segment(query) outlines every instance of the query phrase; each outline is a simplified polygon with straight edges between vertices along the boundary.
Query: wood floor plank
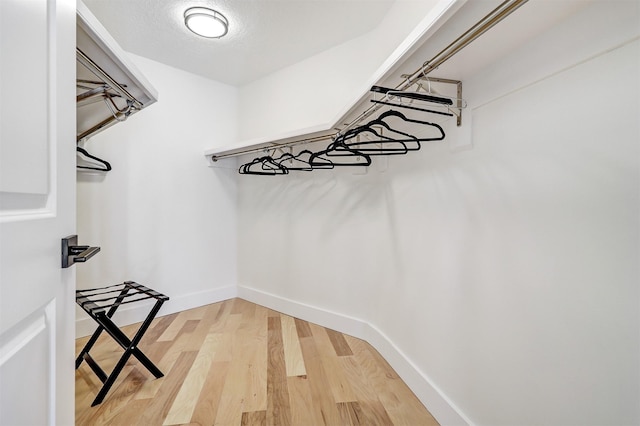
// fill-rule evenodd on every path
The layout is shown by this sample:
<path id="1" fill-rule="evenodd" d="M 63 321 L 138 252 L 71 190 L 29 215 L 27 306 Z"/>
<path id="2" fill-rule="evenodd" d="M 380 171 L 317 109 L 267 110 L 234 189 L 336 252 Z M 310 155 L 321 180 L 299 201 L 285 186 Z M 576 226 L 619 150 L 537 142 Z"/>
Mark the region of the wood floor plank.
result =
<path id="1" fill-rule="evenodd" d="M 283 314 L 281 314 L 282 335 L 284 348 L 284 354 L 286 369 L 286 375 L 290 377 L 293 376 L 302 376 L 306 375 L 306 371 L 303 358 L 295 322 L 294 318 Z"/>
<path id="2" fill-rule="evenodd" d="M 173 341 L 162 341 L 158 340 L 157 343 L 169 343 L 168 348 L 156 364 L 161 371 L 166 375 L 168 371 L 170 371 L 182 353 L 187 352 L 186 348 L 190 347 L 191 343 L 190 344 L 191 335 L 187 333 L 182 333 L 175 336 Z"/>
<path id="3" fill-rule="evenodd" d="M 293 425 L 324 425 L 320 410 L 316 409 L 308 379 L 306 376 L 287 377 L 287 384 L 289 395 L 291 414 L 291 421 Z"/>
<path id="4" fill-rule="evenodd" d="M 233 338 L 233 334 L 224 332 L 217 332 L 218 335 L 221 342 L 218 350 L 216 353 L 214 358 L 216 362 L 231 362 L 233 357 L 233 350 L 232 344 Z"/>
<path id="5" fill-rule="evenodd" d="M 309 327 L 309 323 L 305 321 L 295 318 L 296 330 L 299 338 L 310 337 L 312 336 L 311 331 Z"/>
<path id="6" fill-rule="evenodd" d="M 189 423 L 193 413 L 199 396 L 210 368 L 213 362 L 213 357 L 219 342 L 216 334 L 209 334 L 205 339 L 200 349 L 197 353 L 196 358 L 185 379 L 163 423 L 169 425 L 175 424 Z"/>
<path id="7" fill-rule="evenodd" d="M 163 359 L 163 355 L 168 352 L 173 344 L 173 342 L 167 341 L 157 341 L 140 348 L 165 375 L 170 369 L 170 367 L 158 361 Z M 134 399 L 149 399 L 154 397 L 159 389 L 162 381 L 156 379 L 148 372 L 146 372 L 148 379 L 134 397 Z"/>
<path id="8" fill-rule="evenodd" d="M 197 327 L 200 322 L 199 320 L 186 320 L 182 328 L 179 332 L 180 333 L 193 333 Z"/>
<path id="9" fill-rule="evenodd" d="M 326 332 L 330 340 L 335 351 L 337 356 L 349 356 L 353 355 L 353 353 L 345 338 L 343 334 L 331 329 L 325 329 Z"/>
<path id="10" fill-rule="evenodd" d="M 278 317 L 280 316 L 280 312 L 267 308 L 268 313 L 268 317 Z"/>
<path id="11" fill-rule="evenodd" d="M 314 409 L 319 411 L 319 416 L 326 425 L 341 424 L 341 418 L 331 391 L 329 382 L 325 371 L 313 337 L 306 337 L 300 339 L 302 351 L 304 356 L 308 379 L 314 403 Z"/>
<path id="12" fill-rule="evenodd" d="M 212 364 L 200 394 L 193 414 L 191 420 L 192 423 L 203 425 L 209 425 L 214 424 L 220 404 L 220 400 L 227 374 L 229 370 L 229 362 L 220 362 L 214 361 Z"/>
<path id="13" fill-rule="evenodd" d="M 75 409 L 76 423 L 81 419 L 88 414 L 86 408 L 90 405 L 100 388 L 99 383 L 101 383 L 93 373 L 84 369 L 77 369 L 75 375 Z"/>
<path id="14" fill-rule="evenodd" d="M 240 299 L 229 300 L 155 319 L 139 348 L 165 373 L 165 377 L 156 380 L 134 357 L 130 359 L 102 404 L 95 407 L 89 407 L 102 384 L 85 364 L 76 373 L 76 424 L 81 425 L 213 425 L 253 424 L 306 426 L 323 425 L 432 425 L 436 421 L 375 349 L 363 341 Z M 107 335 L 102 335 L 90 353 L 108 373 L 121 356 L 123 350 Z M 128 337 L 135 332 L 140 324 L 122 327 Z M 76 350 L 81 351 L 87 337 L 76 340 Z"/>
<path id="15" fill-rule="evenodd" d="M 238 424 L 241 420 L 242 412 L 244 412 L 244 398 L 245 384 L 247 380 L 247 371 L 241 363 L 230 361 L 229 370 L 225 380 L 215 420 L 215 424 L 225 425 Z"/>
<path id="16" fill-rule="evenodd" d="M 93 373 L 91 369 L 82 366 L 76 370 L 76 395 L 80 396 L 85 394 L 89 397 L 91 393 L 96 394 L 102 386 L 102 383 L 97 376 Z"/>
<path id="17" fill-rule="evenodd" d="M 190 352 L 182 352 L 174 364 L 172 369 L 161 379 L 162 383 L 160 389 L 156 395 L 151 401 L 140 420 L 140 424 L 153 425 L 157 425 L 162 424 L 168 413 L 178 392 L 197 356 L 197 352 L 192 351 Z"/>
<path id="18" fill-rule="evenodd" d="M 348 402 L 356 400 L 356 395 L 352 388 L 347 376 L 343 370 L 342 365 L 338 360 L 342 357 L 337 354 L 328 332 L 336 333 L 333 331 L 314 324 L 309 325 L 323 366 L 326 373 L 326 377 L 335 402 Z"/>
<path id="19" fill-rule="evenodd" d="M 244 395 L 245 394 L 244 408 L 246 412 L 257 412 L 266 411 L 268 403 L 267 376 L 268 372 L 268 311 L 264 308 L 252 304 L 254 308 L 250 313 L 248 317 L 243 316 L 243 323 L 246 321 L 243 328 L 243 335 L 242 339 L 246 342 L 242 349 L 248 356 L 246 360 L 248 371 L 248 378 L 245 385 Z"/>
<path id="20" fill-rule="evenodd" d="M 112 389 L 114 393 L 112 397 L 95 407 L 87 413 L 88 415 L 78 420 L 76 424 L 90 425 L 99 424 L 109 424 L 112 420 L 119 412 L 121 407 L 127 405 L 137 390 L 145 380 L 144 376 L 135 368 L 129 367 L 123 369 L 119 378 L 114 384 Z M 91 403 L 95 397 L 94 393 Z"/>
<path id="21" fill-rule="evenodd" d="M 177 317 L 178 313 L 168 315 L 155 318 L 148 330 L 145 334 L 144 338 L 149 341 L 153 342 L 157 341 L 160 336 L 164 333 L 169 326 Z"/>
<path id="22" fill-rule="evenodd" d="M 438 425 L 437 421 L 428 412 L 409 388 L 404 383 L 393 369 L 375 349 L 365 342 L 357 339 L 346 337 L 354 351 L 354 355 L 369 384 L 375 391 L 379 400 L 393 423 L 397 425 L 413 425 L 417 420 L 426 425 Z"/>
<path id="23" fill-rule="evenodd" d="M 341 402 L 337 403 L 337 407 L 341 417 L 343 424 L 357 426 L 364 425 L 368 425 L 364 421 L 364 416 L 360 407 L 360 404 L 356 401 L 349 402 Z"/>
<path id="24" fill-rule="evenodd" d="M 419 421 L 427 426 L 438 424 L 437 420 L 429 413 L 425 416 L 424 407 L 418 398 L 404 383 L 400 377 L 384 358 L 374 348 L 367 344 L 368 349 L 374 362 L 381 370 L 389 380 L 387 380 L 386 388 L 393 392 L 393 395 L 397 397 L 395 404 L 387 408 L 390 418 L 394 420 L 395 424 L 403 425 L 412 425 Z M 384 395 L 381 400 L 384 400 Z"/>
<path id="25" fill-rule="evenodd" d="M 232 305 L 231 314 L 242 314 L 246 318 L 251 318 L 255 310 L 256 305 L 243 299 L 237 298 L 232 300 Z"/>
<path id="26" fill-rule="evenodd" d="M 359 406 L 362 425 L 399 425 L 393 422 L 382 403 L 378 400 L 367 400 L 365 401 L 359 401 Z M 419 418 L 417 423 L 408 423 L 407 426 L 412 426 L 415 424 L 424 425 L 423 420 Z"/>
<path id="27" fill-rule="evenodd" d="M 248 394 L 247 383 L 251 381 L 252 375 L 252 355 L 251 350 L 252 340 L 255 336 L 244 315 L 241 308 L 246 305 L 239 303 L 233 305 L 233 309 L 226 319 L 225 332 L 231 329 L 231 339 L 229 345 L 229 372 L 225 381 L 219 409 L 215 420 L 215 424 L 238 424 L 241 420 L 242 412 L 251 411 L 246 409 L 247 405 L 256 401 L 251 401 L 253 394 Z M 263 343 L 266 347 L 266 338 Z M 259 397 L 256 391 L 255 398 Z"/>
<path id="28" fill-rule="evenodd" d="M 284 360 L 284 347 L 282 339 L 282 329 L 280 316 L 268 316 L 268 354 L 267 377 L 267 422 L 271 425 L 291 425 L 291 414 L 287 382 L 286 366 Z"/>
<path id="29" fill-rule="evenodd" d="M 187 310 L 179 313 L 176 317 L 168 326 L 162 334 L 158 337 L 157 341 L 170 341 L 174 340 L 183 327 L 185 323 L 188 319 L 188 314 Z"/>
<path id="30" fill-rule="evenodd" d="M 201 349 L 206 337 L 210 332 L 214 318 L 216 318 L 219 309 L 219 305 L 210 305 L 205 308 L 201 319 L 197 321 L 195 328 L 193 329 L 189 343 L 184 350 L 191 351 L 197 351 Z"/>
<path id="31" fill-rule="evenodd" d="M 241 315 L 231 315 L 232 301 L 226 301 L 219 304 L 220 306 L 216 315 L 209 328 L 209 333 L 217 333 L 221 338 L 221 343 L 215 356 L 215 362 L 231 361 L 232 357 L 232 339 L 240 324 L 241 319 Z"/>
<path id="32" fill-rule="evenodd" d="M 354 357 L 341 357 L 336 361 L 340 364 L 342 373 L 345 375 L 344 380 L 349 383 L 354 394 L 355 400 L 362 401 L 376 401 L 378 397 L 376 392 L 369 384 L 365 374 L 360 367 L 357 361 Z"/>
<path id="33" fill-rule="evenodd" d="M 221 322 L 224 315 L 225 318 L 230 312 L 231 307 L 234 299 L 230 299 L 219 303 L 220 306 L 218 312 L 214 321 L 216 324 Z"/>
<path id="34" fill-rule="evenodd" d="M 132 399 L 122 409 L 118 410 L 117 414 L 110 420 L 109 424 L 114 425 L 134 425 L 141 424 L 140 419 L 151 402 L 151 399 Z M 93 424 L 99 424 L 98 422 Z"/>
<path id="35" fill-rule="evenodd" d="M 266 420 L 267 416 L 266 409 L 261 411 L 247 412 L 242 413 L 241 424 L 243 426 L 266 426 L 267 422 Z"/>

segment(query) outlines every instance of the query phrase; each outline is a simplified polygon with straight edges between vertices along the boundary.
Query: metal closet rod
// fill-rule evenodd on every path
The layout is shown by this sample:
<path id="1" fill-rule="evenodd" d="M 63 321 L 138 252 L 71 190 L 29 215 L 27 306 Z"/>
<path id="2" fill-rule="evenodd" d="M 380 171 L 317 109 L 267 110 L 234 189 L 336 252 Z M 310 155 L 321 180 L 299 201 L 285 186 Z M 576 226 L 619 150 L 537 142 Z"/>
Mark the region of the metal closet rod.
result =
<path id="1" fill-rule="evenodd" d="M 505 18 L 529 0 L 506 0 L 478 22 L 430 60 L 423 63 L 423 66 L 410 75 L 407 79 L 396 88 L 402 90 L 406 89 L 437 68 L 469 44 Z"/>
<path id="2" fill-rule="evenodd" d="M 397 90 L 405 90 L 415 84 L 421 79 L 437 68 L 469 44 L 505 18 L 529 0 L 506 0 L 474 25 L 431 59 L 423 63 L 423 66 L 407 76 L 405 80 L 394 88 Z M 286 147 L 290 147 L 333 138 L 336 134 L 329 134 L 291 142 L 286 142 L 275 144 L 265 147 L 249 149 L 229 154 L 213 155 L 211 160 L 216 161 L 219 159 L 268 150 Z M 345 132 L 383 107 L 381 104 L 374 104 L 349 123 L 341 130 L 337 133 Z"/>
<path id="3" fill-rule="evenodd" d="M 97 64 L 92 60 L 78 48 L 76 48 L 76 59 L 84 66 L 109 86 L 110 89 L 114 90 L 117 94 L 130 101 L 137 110 L 142 109 L 143 105 L 120 84 L 116 81 Z M 111 115 L 84 132 L 76 136 L 78 142 L 93 135 L 95 133 L 114 124 L 118 119 L 116 115 Z"/>
<path id="4" fill-rule="evenodd" d="M 305 144 L 322 141 L 323 140 L 329 140 L 335 138 L 335 132 L 330 134 L 322 135 L 308 138 L 291 142 L 274 143 L 269 145 L 258 148 L 248 148 L 244 150 L 228 154 L 212 155 L 211 157 L 214 162 L 220 159 L 253 153 L 262 152 L 295 146 Z"/>
<path id="5" fill-rule="evenodd" d="M 457 53 L 528 1 L 529 0 L 506 0 L 479 21 L 437 54 L 432 59 L 425 61 L 421 67 L 412 73 L 402 82 L 395 89 L 399 91 L 408 89 L 452 57 Z M 382 107 L 379 103 L 370 107 L 361 114 L 344 128 L 342 132 L 348 130 L 356 124 L 370 116 Z"/>
<path id="6" fill-rule="evenodd" d="M 76 48 L 77 58 L 81 63 L 91 71 L 99 78 L 100 78 L 112 88 L 115 91 L 120 95 L 133 102 L 134 106 L 138 109 L 142 109 L 143 105 L 121 85 L 117 82 L 97 64 L 93 61 L 78 48 Z"/>

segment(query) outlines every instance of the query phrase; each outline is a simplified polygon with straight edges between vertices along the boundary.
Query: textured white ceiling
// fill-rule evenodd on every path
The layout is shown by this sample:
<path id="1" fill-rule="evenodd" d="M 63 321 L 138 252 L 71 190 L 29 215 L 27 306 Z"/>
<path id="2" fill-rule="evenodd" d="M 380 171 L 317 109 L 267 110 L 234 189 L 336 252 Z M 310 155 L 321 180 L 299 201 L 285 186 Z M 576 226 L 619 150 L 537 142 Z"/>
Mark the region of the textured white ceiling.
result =
<path id="1" fill-rule="evenodd" d="M 379 24 L 395 0 L 83 0 L 91 11 L 125 50 L 138 55 L 231 85 L 242 85 L 297 62 L 370 31 Z M 183 21 L 183 11 L 192 6 L 207 6 L 224 14 L 230 22 L 229 33 L 222 39 L 208 39 L 196 36 L 185 27 Z"/>

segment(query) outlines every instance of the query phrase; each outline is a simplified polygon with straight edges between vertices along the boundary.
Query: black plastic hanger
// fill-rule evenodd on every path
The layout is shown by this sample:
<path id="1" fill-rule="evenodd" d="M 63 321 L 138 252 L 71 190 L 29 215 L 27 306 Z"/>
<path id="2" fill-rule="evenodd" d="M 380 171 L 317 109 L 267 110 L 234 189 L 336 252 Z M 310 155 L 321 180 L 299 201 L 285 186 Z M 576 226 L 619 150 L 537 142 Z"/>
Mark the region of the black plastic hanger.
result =
<path id="1" fill-rule="evenodd" d="M 90 166 L 82 165 L 77 165 L 77 169 L 84 169 L 100 171 L 108 172 L 108 171 L 112 170 L 110 163 L 104 160 L 90 154 L 83 148 L 77 146 L 76 150 L 84 156 L 88 158 L 101 164 L 103 167 Z"/>
<path id="2" fill-rule="evenodd" d="M 372 86 L 370 90 L 378 93 L 389 94 L 389 96 L 401 97 L 409 99 L 420 100 L 435 103 L 446 105 L 453 105 L 453 101 L 449 98 L 439 97 L 428 94 L 415 92 L 408 92 L 402 91 L 395 89 L 378 86 Z"/>
<path id="3" fill-rule="evenodd" d="M 441 126 L 435 123 L 407 118 L 406 116 L 398 111 L 393 110 L 389 110 L 379 116 L 377 120 L 384 120 L 390 117 L 397 117 L 406 122 L 418 124 L 425 126 L 432 127 L 438 130 L 440 134 L 439 136 L 431 137 L 415 137 L 419 142 L 436 141 L 443 140 L 445 137 L 445 133 Z M 413 139 L 403 140 L 401 141 L 405 142 L 409 142 Z"/>
<path id="4" fill-rule="evenodd" d="M 280 164 L 275 162 L 271 156 L 266 156 L 262 157 L 256 158 L 250 162 L 240 166 L 239 171 L 240 174 L 257 175 L 264 175 L 271 176 L 289 174 L 287 168 Z"/>
<path id="5" fill-rule="evenodd" d="M 378 140 L 371 140 L 347 143 L 348 146 L 362 153 L 370 155 L 398 155 L 405 154 L 409 151 L 416 151 L 421 149 L 420 142 L 442 140 L 445 136 L 443 129 L 437 124 L 419 120 L 410 119 L 400 112 L 393 110 L 388 110 L 362 127 L 366 127 L 370 128 L 377 125 L 382 126 L 387 129 L 402 136 L 401 138 L 393 138 L 385 137 Z M 392 117 L 396 117 L 406 122 L 414 123 L 435 128 L 439 131 L 440 135 L 433 137 L 417 137 L 408 133 L 403 132 L 393 128 L 384 120 Z M 349 130 L 344 136 L 346 141 L 359 132 L 357 127 L 353 132 Z"/>
<path id="6" fill-rule="evenodd" d="M 369 128 L 376 126 L 380 126 L 393 133 L 402 136 L 392 138 L 388 135 L 378 140 L 372 140 L 347 143 L 350 147 L 369 155 L 400 155 L 405 154 L 409 151 L 416 151 L 421 149 L 420 139 L 408 133 L 403 132 L 392 127 L 388 123 L 384 121 L 385 118 L 395 116 L 406 119 L 404 115 L 394 110 L 390 110 L 364 125 Z M 344 138 L 349 138 L 348 131 Z M 388 143 L 391 139 L 392 143 Z"/>
<path id="7" fill-rule="evenodd" d="M 332 169 L 334 166 L 332 162 L 328 160 L 324 162 L 319 161 L 315 168 L 308 162 L 313 153 L 308 150 L 304 150 L 294 156 L 292 153 L 286 153 L 273 161 L 284 166 L 287 170 L 294 171 L 311 171 L 315 169 Z"/>
<path id="8" fill-rule="evenodd" d="M 323 168 L 327 161 L 330 161 L 335 166 L 367 166 L 371 165 L 371 160 L 370 156 L 361 152 L 351 148 L 338 139 L 327 146 L 326 149 L 312 154 L 309 160 L 309 164 L 313 167 Z"/>
<path id="9" fill-rule="evenodd" d="M 454 114 L 449 112 L 440 111 L 422 108 L 410 105 L 399 104 L 378 100 L 373 99 L 369 102 L 390 106 L 403 108 L 435 114 L 447 116 L 454 116 Z"/>
<path id="10" fill-rule="evenodd" d="M 407 146 L 403 141 L 379 134 L 373 126 L 378 125 L 384 127 L 390 131 L 395 132 L 386 122 L 374 120 L 362 126 L 349 130 L 342 135 L 340 135 L 338 140 L 344 143 L 351 148 L 356 150 L 361 153 L 373 156 L 380 155 L 406 155 L 409 150 Z M 368 140 L 362 141 L 359 136 L 374 135 Z M 405 140 L 409 135 L 404 133 L 400 133 Z M 355 142 L 351 142 L 356 138 L 358 138 Z"/>
<path id="11" fill-rule="evenodd" d="M 286 153 L 279 157 L 274 159 L 274 163 L 275 162 L 282 165 L 288 169 L 286 170 L 293 171 L 312 171 L 313 169 L 309 164 L 301 160 L 297 159 L 290 153 Z M 287 161 L 290 163 L 286 165 L 282 164 Z"/>

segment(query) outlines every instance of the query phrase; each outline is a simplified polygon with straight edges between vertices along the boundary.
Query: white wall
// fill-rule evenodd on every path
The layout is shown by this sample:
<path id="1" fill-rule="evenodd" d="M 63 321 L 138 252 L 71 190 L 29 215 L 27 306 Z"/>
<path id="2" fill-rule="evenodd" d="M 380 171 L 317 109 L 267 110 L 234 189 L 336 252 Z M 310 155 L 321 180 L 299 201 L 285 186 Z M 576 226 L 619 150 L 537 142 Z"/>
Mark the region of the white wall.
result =
<path id="1" fill-rule="evenodd" d="M 388 13 L 377 27 L 368 33 L 248 84 L 240 88 L 240 115 L 238 141 L 268 138 L 278 138 L 285 134 L 319 126 L 330 127 L 361 95 L 369 90 L 372 77 L 392 53 L 425 17 L 439 4 L 441 8 L 451 0 L 400 0 L 393 3 Z"/>
<path id="2" fill-rule="evenodd" d="M 365 175 L 349 170 L 320 171 L 270 178 L 243 175 L 239 179 L 239 292 L 293 309 L 300 315 L 317 311 L 369 324 L 381 343 L 386 338 L 393 364 L 427 404 L 435 400 L 422 388 L 431 387 L 456 410 L 460 421 L 488 425 L 540 424 L 559 425 L 639 424 L 640 328 L 639 306 L 640 204 L 640 113 L 638 7 L 636 2 L 616 2 L 615 19 L 602 19 L 610 8 L 605 1 L 552 29 L 555 39 L 544 34 L 464 84 L 473 108 L 464 112 L 472 122 L 472 146 L 458 150 L 460 132 L 450 128 L 446 143 L 425 146 L 420 152 L 375 163 Z M 521 78 L 523 60 L 541 71 Z M 441 422 L 459 421 L 435 407 Z"/>
<path id="3" fill-rule="evenodd" d="M 166 313 L 201 305 L 233 295 L 236 281 L 236 174 L 234 170 L 207 168 L 202 152 L 213 144 L 224 144 L 236 137 L 237 109 L 237 89 L 131 54 L 136 65 L 159 92 L 159 101 L 145 110 L 93 137 L 85 145 L 90 152 L 112 163 L 113 170 L 104 175 L 78 173 L 78 232 L 80 244 L 100 245 L 103 250 L 88 262 L 77 266 L 77 285 L 79 289 L 96 287 L 133 280 L 171 296 L 161 312 Z M 94 326 L 80 310 L 78 334 L 85 334 Z M 130 312 L 126 322 L 139 320 L 136 312 Z"/>

